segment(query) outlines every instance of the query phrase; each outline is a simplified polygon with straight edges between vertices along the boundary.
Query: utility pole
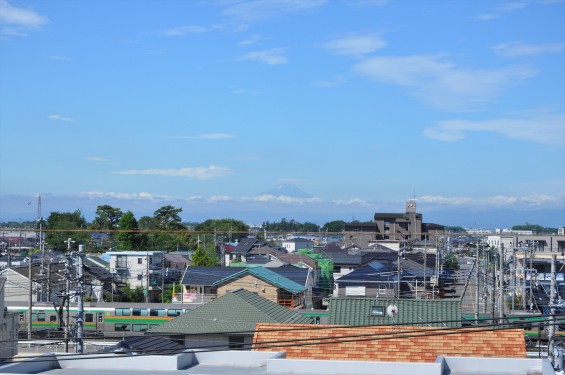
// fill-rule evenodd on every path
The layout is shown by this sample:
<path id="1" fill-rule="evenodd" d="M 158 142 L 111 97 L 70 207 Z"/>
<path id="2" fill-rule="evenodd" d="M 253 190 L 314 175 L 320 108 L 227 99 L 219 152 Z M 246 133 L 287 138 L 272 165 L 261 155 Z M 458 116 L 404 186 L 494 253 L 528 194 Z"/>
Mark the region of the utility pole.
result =
<path id="1" fill-rule="evenodd" d="M 76 339 L 77 344 L 76 353 L 84 353 L 83 333 L 84 325 L 84 310 L 83 289 L 82 268 L 83 245 L 79 245 L 79 248 L 77 256 L 77 293 L 78 301 L 76 323 L 77 336 Z"/>
<path id="2" fill-rule="evenodd" d="M 551 275 L 550 298 L 549 304 L 550 310 L 549 324 L 548 331 L 548 338 L 549 342 L 548 349 L 548 357 L 553 365 L 554 359 L 554 346 L 555 324 L 556 324 L 555 317 L 555 312 L 556 282 L 556 255 L 552 253 L 551 260 Z"/>
<path id="3" fill-rule="evenodd" d="M 499 313 L 500 323 L 502 323 L 502 319 L 504 316 L 504 292 L 503 288 L 504 284 L 504 244 L 501 242 L 499 262 L 499 276 L 498 274 L 499 280 Z"/>
<path id="4" fill-rule="evenodd" d="M 148 251 L 146 254 L 146 276 L 147 274 L 146 283 L 146 288 L 145 299 L 145 303 L 148 303 L 149 301 L 149 284 L 150 280 L 149 273 L 149 264 L 150 260 L 149 253 Z"/>
<path id="5" fill-rule="evenodd" d="M 480 267 L 479 263 L 480 241 L 481 240 L 478 240 L 476 248 L 476 258 L 475 262 L 476 270 L 476 278 L 475 305 L 475 324 L 479 324 L 479 285 L 480 281 L 479 268 Z"/>
<path id="6" fill-rule="evenodd" d="M 72 238 L 68 238 L 67 243 L 67 248 L 68 252 L 67 255 L 65 279 L 66 279 L 65 286 L 65 292 L 66 296 L 63 300 L 66 306 L 66 316 L 64 330 L 65 348 L 65 352 L 69 353 L 68 352 L 69 348 L 69 338 L 70 306 L 70 280 L 71 274 L 70 276 L 71 264 L 71 250 Z"/>
<path id="7" fill-rule="evenodd" d="M 31 340 L 32 322 L 32 309 L 33 305 L 32 296 L 33 290 L 32 292 L 33 287 L 32 270 L 32 257 L 31 250 L 28 255 L 28 266 L 29 284 L 29 288 L 28 313 L 28 317 L 27 336 L 28 340 Z"/>

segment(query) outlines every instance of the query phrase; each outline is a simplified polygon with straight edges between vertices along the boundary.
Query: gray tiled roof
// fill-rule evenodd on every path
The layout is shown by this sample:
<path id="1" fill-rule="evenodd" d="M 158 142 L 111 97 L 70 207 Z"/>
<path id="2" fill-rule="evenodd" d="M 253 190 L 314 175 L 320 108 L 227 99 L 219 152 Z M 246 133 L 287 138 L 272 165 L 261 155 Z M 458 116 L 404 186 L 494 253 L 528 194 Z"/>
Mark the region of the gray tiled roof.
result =
<path id="1" fill-rule="evenodd" d="M 196 334 L 214 333 L 221 334 L 239 332 L 253 334 L 256 323 L 296 323 L 307 324 L 312 323 L 311 317 L 306 317 L 296 311 L 288 309 L 247 290 L 240 289 L 216 299 L 170 321 L 151 329 L 149 333 Z"/>
<path id="2" fill-rule="evenodd" d="M 363 325 L 397 324 L 413 324 L 435 322 L 443 322 L 441 323 L 432 323 L 424 325 L 443 327 L 461 327 L 461 300 L 436 300 L 392 299 L 352 298 L 334 298 L 330 300 L 329 315 L 329 324 L 352 325 L 358 326 Z M 371 310 L 373 306 L 379 306 L 384 308 L 384 316 L 380 317 L 376 316 L 371 316 Z M 398 307 L 398 313 L 393 319 L 386 314 L 386 309 L 393 304 Z"/>

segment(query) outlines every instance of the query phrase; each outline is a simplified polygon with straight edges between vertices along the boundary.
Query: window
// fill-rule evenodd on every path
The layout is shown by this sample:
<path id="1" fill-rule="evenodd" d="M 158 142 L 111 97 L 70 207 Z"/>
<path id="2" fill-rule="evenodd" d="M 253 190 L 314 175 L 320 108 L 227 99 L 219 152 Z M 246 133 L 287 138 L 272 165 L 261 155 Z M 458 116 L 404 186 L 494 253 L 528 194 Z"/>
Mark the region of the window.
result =
<path id="1" fill-rule="evenodd" d="M 103 323 L 104 320 L 103 315 L 104 317 L 103 313 L 98 313 L 97 315 L 97 319 L 98 323 Z"/>
<path id="2" fill-rule="evenodd" d="M 244 347 L 244 343 L 245 339 L 244 336 L 228 336 L 229 345 L 229 349 L 243 349 Z"/>
<path id="3" fill-rule="evenodd" d="M 178 316 L 182 314 L 182 309 L 168 309 L 167 312 L 167 316 Z"/>
<path id="4" fill-rule="evenodd" d="M 93 313 L 86 313 L 85 316 L 85 322 L 90 323 L 94 322 Z"/>
<path id="5" fill-rule="evenodd" d="M 118 316 L 130 316 L 130 309 L 128 308 L 116 308 L 115 311 L 115 315 Z"/>
<path id="6" fill-rule="evenodd" d="M 165 316 L 165 309 L 150 309 L 150 316 Z"/>
<path id="7" fill-rule="evenodd" d="M 20 314 L 19 316 L 19 320 L 20 322 L 24 322 L 25 318 L 25 314 Z"/>
<path id="8" fill-rule="evenodd" d="M 387 294 L 387 289 L 386 285 L 379 285 L 379 289 L 378 291 L 379 295 Z"/>
<path id="9" fill-rule="evenodd" d="M 39 321 L 44 322 L 45 320 L 45 313 L 32 313 L 32 321 Z"/>
<path id="10" fill-rule="evenodd" d="M 137 280 L 142 280 L 143 276 L 142 274 L 138 274 L 137 276 Z"/>
<path id="11" fill-rule="evenodd" d="M 133 324 L 132 327 L 132 331 L 135 332 L 144 332 L 148 330 L 148 325 L 146 324 Z"/>
<path id="12" fill-rule="evenodd" d="M 138 264 L 142 264 L 142 258 L 138 258 L 137 261 Z"/>
<path id="13" fill-rule="evenodd" d="M 370 312 L 370 316 L 373 317 L 383 317 L 384 315 L 385 310 L 384 306 L 372 306 Z"/>
<path id="14" fill-rule="evenodd" d="M 117 323 L 119 324 L 115 324 L 115 331 L 125 332 L 126 331 L 130 331 L 130 325 L 128 324 Z"/>
<path id="15" fill-rule="evenodd" d="M 57 317 L 55 315 L 51 315 L 49 318 L 49 321 L 52 322 L 56 322 Z"/>
<path id="16" fill-rule="evenodd" d="M 132 311 L 132 316 L 147 316 L 148 314 L 148 310 L 146 309 L 137 308 L 133 308 Z"/>
<path id="17" fill-rule="evenodd" d="M 116 259 L 116 268 L 127 268 L 127 256 L 123 255 L 118 255 Z"/>

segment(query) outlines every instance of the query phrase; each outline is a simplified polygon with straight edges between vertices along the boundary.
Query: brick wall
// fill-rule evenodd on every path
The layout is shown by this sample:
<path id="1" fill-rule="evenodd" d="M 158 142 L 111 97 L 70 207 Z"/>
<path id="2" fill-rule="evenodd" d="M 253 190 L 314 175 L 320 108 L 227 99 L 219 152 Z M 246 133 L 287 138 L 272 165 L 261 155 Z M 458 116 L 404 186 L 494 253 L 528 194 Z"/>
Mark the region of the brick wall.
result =
<path id="1" fill-rule="evenodd" d="M 336 328 L 339 326 L 327 325 L 317 325 L 313 328 L 307 325 L 283 325 L 257 323 L 254 344 L 259 346 L 254 350 L 277 351 L 286 351 L 286 358 L 299 359 L 388 361 L 399 362 L 434 362 L 438 355 L 472 357 L 493 357 L 526 358 L 524 331 L 520 329 L 509 329 L 494 331 L 483 331 L 475 328 L 453 329 L 449 330 L 425 327 L 383 326 Z"/>

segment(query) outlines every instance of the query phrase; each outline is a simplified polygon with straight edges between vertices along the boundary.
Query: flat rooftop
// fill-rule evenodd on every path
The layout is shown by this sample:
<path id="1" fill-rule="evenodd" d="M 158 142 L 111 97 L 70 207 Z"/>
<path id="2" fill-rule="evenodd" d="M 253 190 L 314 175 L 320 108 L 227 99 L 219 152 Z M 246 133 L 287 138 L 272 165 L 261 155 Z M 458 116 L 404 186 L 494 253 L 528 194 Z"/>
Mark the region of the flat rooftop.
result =
<path id="1" fill-rule="evenodd" d="M 83 354 L 51 353 L 26 360 L 0 366 L 0 374 L 42 374 L 65 375 L 138 375 L 143 372 L 160 375 L 178 375 L 182 374 L 205 375 L 222 375 L 226 374 L 237 375 L 324 375 L 328 374 L 343 375 L 385 375 L 408 374 L 431 375 L 528 375 L 535 374 L 543 375 L 556 374 L 548 360 L 544 358 L 535 359 L 460 357 L 439 357 L 432 363 L 358 361 L 310 360 L 286 359 L 284 352 L 240 351 L 225 351 L 209 352 L 187 351 L 179 354 L 169 355 L 137 355 L 130 353 Z"/>

